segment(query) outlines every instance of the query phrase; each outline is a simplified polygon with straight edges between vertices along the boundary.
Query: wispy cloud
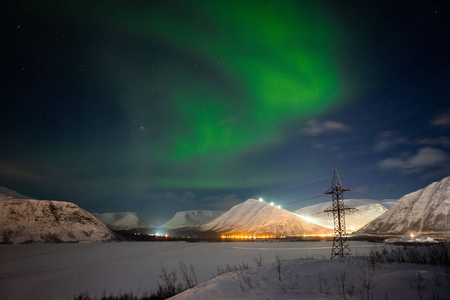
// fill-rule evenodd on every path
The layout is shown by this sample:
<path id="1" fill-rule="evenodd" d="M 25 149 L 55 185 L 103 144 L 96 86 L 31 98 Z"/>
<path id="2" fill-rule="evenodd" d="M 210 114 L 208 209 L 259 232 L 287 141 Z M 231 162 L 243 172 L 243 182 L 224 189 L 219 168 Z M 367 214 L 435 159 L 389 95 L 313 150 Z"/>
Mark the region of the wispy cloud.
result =
<path id="1" fill-rule="evenodd" d="M 442 129 L 450 129 L 450 111 L 445 111 L 438 114 L 432 119 L 431 124 L 433 126 L 438 127 Z"/>
<path id="2" fill-rule="evenodd" d="M 449 155 L 442 150 L 429 147 L 425 147 L 420 149 L 416 154 L 401 158 L 387 158 L 377 163 L 379 167 L 384 170 L 393 170 L 405 174 L 419 173 L 428 168 L 447 166 L 450 161 Z"/>
<path id="3" fill-rule="evenodd" d="M 381 152 L 397 147 L 401 145 L 409 144 L 410 143 L 407 138 L 397 135 L 395 132 L 391 131 L 382 131 L 378 136 L 375 141 L 375 145 L 374 150 L 377 152 Z"/>
<path id="4" fill-rule="evenodd" d="M 351 127 L 345 124 L 339 122 L 333 121 L 323 121 L 321 122 L 314 119 L 309 121 L 308 120 L 306 127 L 302 131 L 304 134 L 312 136 L 316 136 L 325 133 L 332 132 L 347 131 L 351 129 Z"/>
<path id="5" fill-rule="evenodd" d="M 450 147 L 450 138 L 447 136 L 440 136 L 442 137 L 432 138 L 426 138 L 420 139 L 416 141 L 416 144 L 421 145 L 432 145 L 437 146 Z"/>
<path id="6" fill-rule="evenodd" d="M 446 147 L 450 147 L 450 138 L 447 136 L 442 136 L 433 138 L 427 137 L 425 138 L 409 139 L 393 131 L 382 131 L 375 140 L 375 144 L 374 149 L 377 152 L 382 152 L 396 148 L 400 146 L 431 146 Z"/>

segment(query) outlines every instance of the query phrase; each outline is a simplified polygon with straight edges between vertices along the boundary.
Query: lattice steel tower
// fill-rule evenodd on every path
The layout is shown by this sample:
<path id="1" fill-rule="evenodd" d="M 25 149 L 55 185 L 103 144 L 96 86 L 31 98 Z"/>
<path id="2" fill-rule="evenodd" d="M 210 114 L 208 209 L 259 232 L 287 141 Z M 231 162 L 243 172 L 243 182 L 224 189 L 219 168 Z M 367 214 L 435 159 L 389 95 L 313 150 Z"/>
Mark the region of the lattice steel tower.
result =
<path id="1" fill-rule="evenodd" d="M 332 194 L 332 206 L 329 208 L 324 210 L 324 212 L 332 212 L 334 220 L 334 234 L 331 258 L 332 259 L 337 256 L 338 257 L 343 257 L 351 255 L 346 235 L 345 216 L 345 210 L 352 209 L 354 208 L 344 206 L 343 191 L 350 191 L 350 189 L 343 187 L 340 180 L 338 173 L 336 169 L 334 169 L 334 173 L 331 188 L 326 191 L 325 194 Z"/>

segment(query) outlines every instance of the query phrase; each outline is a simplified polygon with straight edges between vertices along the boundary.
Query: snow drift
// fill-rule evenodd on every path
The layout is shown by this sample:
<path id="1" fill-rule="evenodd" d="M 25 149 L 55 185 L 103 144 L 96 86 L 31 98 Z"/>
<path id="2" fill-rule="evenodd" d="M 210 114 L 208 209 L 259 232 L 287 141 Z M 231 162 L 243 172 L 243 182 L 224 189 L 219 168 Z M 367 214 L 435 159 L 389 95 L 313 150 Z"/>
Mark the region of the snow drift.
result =
<path id="1" fill-rule="evenodd" d="M 178 212 L 167 222 L 160 226 L 162 228 L 169 229 L 192 228 L 198 227 L 211 221 L 224 213 L 224 211 L 219 211 L 197 210 L 190 211 L 182 211 Z"/>
<path id="2" fill-rule="evenodd" d="M 72 203 L 67 202 L 27 199 L 10 199 L 0 201 L 0 243 L 23 243 L 46 242 L 99 242 L 114 239 L 115 235 L 102 223 L 91 214 Z"/>
<path id="3" fill-rule="evenodd" d="M 263 201 L 259 201 L 254 199 L 247 199 L 249 200 L 235 206 L 212 221 L 200 227 L 200 230 L 218 232 L 225 234 L 229 234 L 242 233 L 252 235 L 294 236 L 316 234 L 327 234 L 332 232 L 332 230 L 311 223 L 288 211 L 269 204 Z"/>
<path id="4" fill-rule="evenodd" d="M 360 234 L 399 235 L 410 233 L 418 235 L 439 235 L 450 236 L 450 177 L 447 177 L 439 182 L 435 182 L 429 185 L 425 188 L 406 195 L 399 199 L 388 211 L 365 226 L 356 233 Z"/>

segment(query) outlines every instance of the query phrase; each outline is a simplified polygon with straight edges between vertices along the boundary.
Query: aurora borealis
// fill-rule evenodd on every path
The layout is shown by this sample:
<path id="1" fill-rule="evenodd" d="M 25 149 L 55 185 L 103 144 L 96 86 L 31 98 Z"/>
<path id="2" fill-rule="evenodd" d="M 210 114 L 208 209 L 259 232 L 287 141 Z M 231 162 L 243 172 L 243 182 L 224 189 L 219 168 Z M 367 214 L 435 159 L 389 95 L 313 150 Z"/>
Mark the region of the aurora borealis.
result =
<path id="1" fill-rule="evenodd" d="M 449 65 L 448 50 L 448 6 L 441 2 L 403 5 L 384 1 L 378 3 L 306 1 L 79 1 L 71 3 L 19 1 L 9 5 L 2 13 L 7 42 L 3 50 L 6 63 L 1 115 L 0 184 L 36 198 L 71 201 L 92 212 L 119 211 L 138 211 L 156 221 L 162 221 L 178 210 L 197 209 L 224 209 L 252 196 L 263 196 L 283 204 L 302 206 L 302 200 L 321 193 L 328 188 L 333 168 L 339 169 L 344 184 L 370 197 L 396 198 L 450 174 L 449 159 L 449 101 L 444 89 Z"/>

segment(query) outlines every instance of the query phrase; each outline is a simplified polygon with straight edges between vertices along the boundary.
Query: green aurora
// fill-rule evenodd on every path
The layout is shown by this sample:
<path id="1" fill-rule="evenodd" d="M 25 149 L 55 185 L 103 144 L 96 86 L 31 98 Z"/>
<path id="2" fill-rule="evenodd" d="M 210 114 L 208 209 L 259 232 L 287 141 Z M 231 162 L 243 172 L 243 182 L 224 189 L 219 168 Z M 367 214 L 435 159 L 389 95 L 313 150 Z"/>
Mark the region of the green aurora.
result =
<path id="1" fill-rule="evenodd" d="M 120 35 L 132 34 L 134 39 L 126 49 L 111 45 L 103 45 L 104 50 L 89 49 L 97 74 L 105 74 L 115 93 L 111 101 L 123 111 L 130 131 L 141 131 L 129 137 L 120 151 L 125 164 L 133 167 L 138 178 L 158 171 L 158 175 L 138 184 L 143 188 L 149 185 L 159 188 L 181 187 L 202 188 L 226 188 L 239 186 L 245 180 L 249 186 L 266 184 L 267 178 L 256 172 L 248 179 L 248 173 L 239 173 L 236 166 L 250 149 L 272 147 L 284 138 L 282 130 L 289 122 L 298 122 L 307 117 L 318 114 L 338 102 L 341 89 L 336 53 L 343 39 L 332 29 L 338 26 L 331 21 L 332 17 L 310 5 L 296 1 L 285 1 L 281 4 L 264 1 L 233 1 L 145 2 L 133 6 L 126 2 L 95 2 L 89 4 L 81 2 L 65 7 L 38 4 L 41 13 L 67 18 L 73 22 Z M 170 57 L 147 59 L 139 58 L 138 45 L 158 45 L 172 53 Z M 286 180 L 285 175 L 270 179 L 272 183 Z M 115 179 L 105 178 L 105 186 Z M 132 182 L 143 180 L 135 178 Z"/>

